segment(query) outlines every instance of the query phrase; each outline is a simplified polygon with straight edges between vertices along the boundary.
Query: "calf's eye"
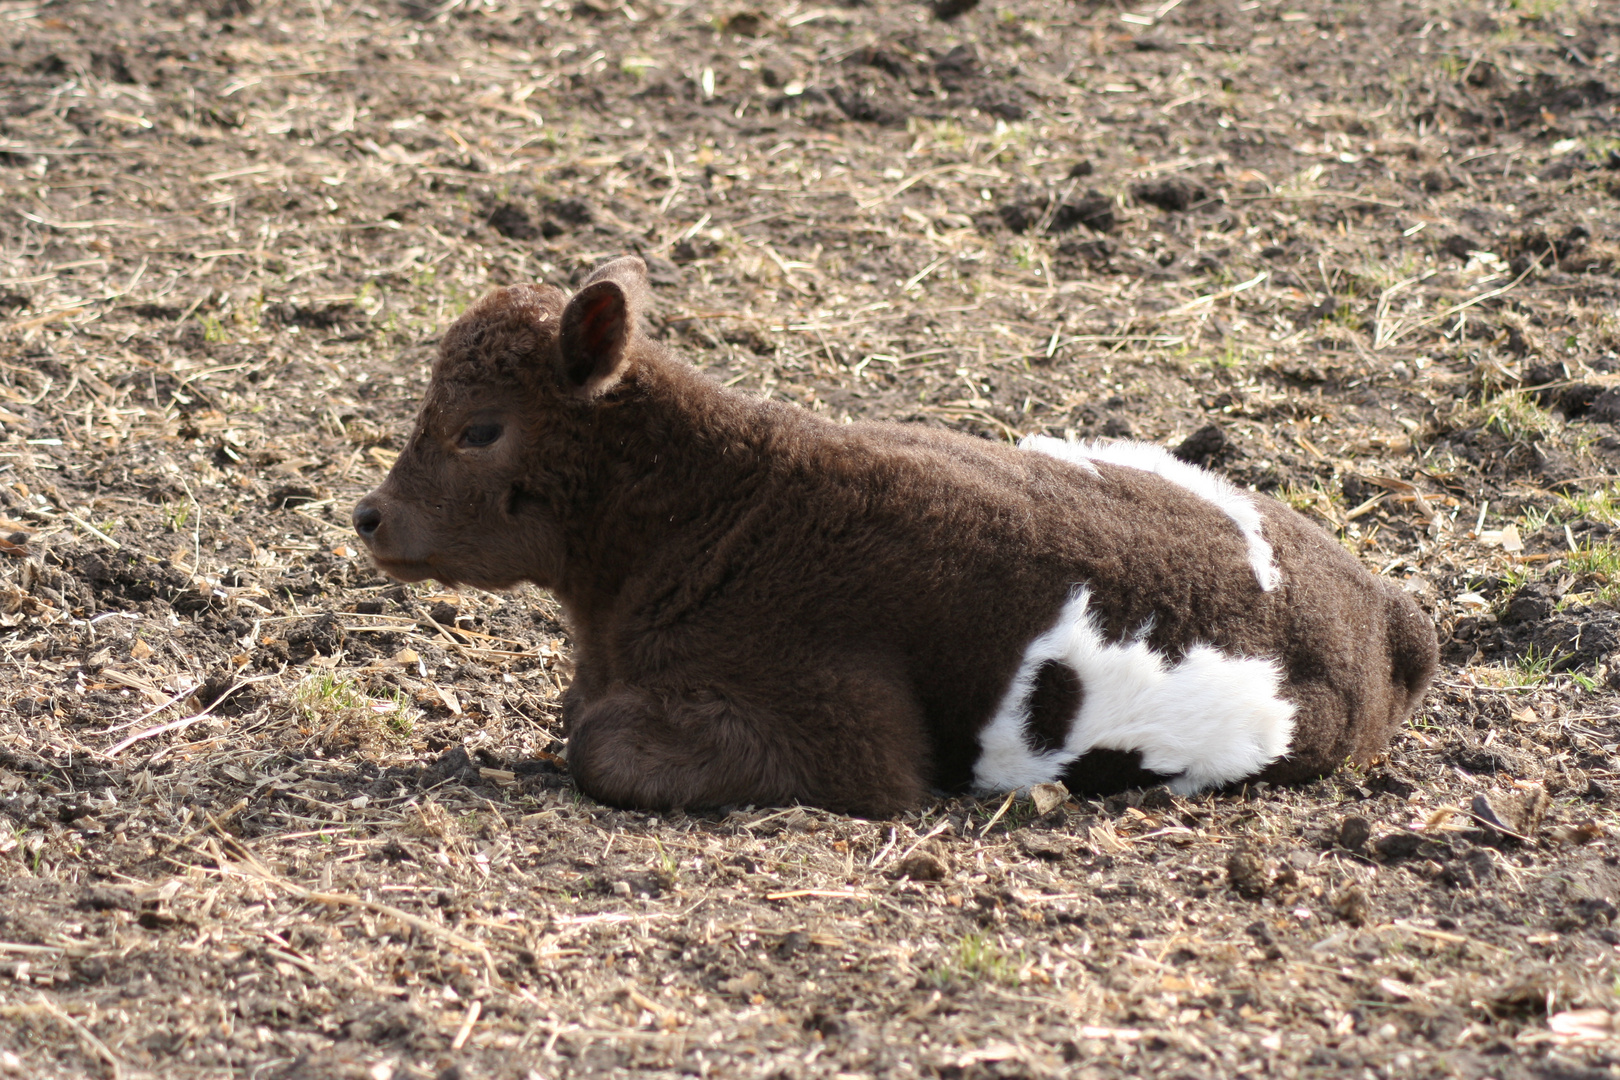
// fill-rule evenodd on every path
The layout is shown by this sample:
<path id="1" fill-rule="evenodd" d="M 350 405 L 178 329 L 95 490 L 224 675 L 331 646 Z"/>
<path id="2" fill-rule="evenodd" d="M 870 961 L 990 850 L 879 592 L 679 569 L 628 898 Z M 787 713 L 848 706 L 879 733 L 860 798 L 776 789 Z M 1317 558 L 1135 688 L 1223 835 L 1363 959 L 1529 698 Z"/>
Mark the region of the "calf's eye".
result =
<path id="1" fill-rule="evenodd" d="M 502 432 L 501 426 L 497 424 L 474 424 L 469 426 L 463 431 L 460 441 L 462 446 L 479 447 L 488 446 L 498 439 Z"/>

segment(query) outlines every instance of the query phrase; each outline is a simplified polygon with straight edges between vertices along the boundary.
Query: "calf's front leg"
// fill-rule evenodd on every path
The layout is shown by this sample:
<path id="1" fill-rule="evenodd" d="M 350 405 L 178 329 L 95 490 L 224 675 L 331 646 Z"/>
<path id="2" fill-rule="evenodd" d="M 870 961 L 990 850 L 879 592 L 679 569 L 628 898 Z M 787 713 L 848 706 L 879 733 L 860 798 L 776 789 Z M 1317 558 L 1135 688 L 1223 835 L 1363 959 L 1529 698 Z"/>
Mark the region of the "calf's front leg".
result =
<path id="1" fill-rule="evenodd" d="M 700 700 L 669 698 L 639 689 L 619 688 L 588 701 L 571 702 L 567 762 L 580 791 L 607 804 L 653 810 L 711 807 L 735 804 L 780 805 L 799 802 L 872 817 L 888 816 L 918 801 L 925 790 L 921 772 L 927 761 L 907 735 L 906 709 L 893 702 L 873 713 L 871 701 L 813 709 L 800 717 L 753 709 L 722 698 Z M 872 740 L 874 728 L 897 732 L 898 738 Z"/>

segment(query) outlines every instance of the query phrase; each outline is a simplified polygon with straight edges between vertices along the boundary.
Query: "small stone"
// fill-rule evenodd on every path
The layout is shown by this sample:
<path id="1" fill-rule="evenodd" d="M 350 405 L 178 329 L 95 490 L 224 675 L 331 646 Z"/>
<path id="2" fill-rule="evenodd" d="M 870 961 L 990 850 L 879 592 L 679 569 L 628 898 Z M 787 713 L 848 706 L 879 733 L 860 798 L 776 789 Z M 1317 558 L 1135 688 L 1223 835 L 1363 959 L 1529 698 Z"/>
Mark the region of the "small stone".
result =
<path id="1" fill-rule="evenodd" d="M 971 10 L 978 5 L 979 0 L 934 0 L 932 7 L 936 18 L 942 21 L 949 21 Z"/>
<path id="2" fill-rule="evenodd" d="M 1206 197 L 1206 191 L 1201 184 L 1183 177 L 1170 177 L 1165 179 L 1145 182 L 1134 185 L 1131 190 L 1132 196 L 1139 202 L 1153 205 L 1165 211 L 1174 212 L 1185 211 Z"/>
<path id="3" fill-rule="evenodd" d="M 140 906 L 135 896 L 125 889 L 110 887 L 93 887 L 88 888 L 81 894 L 78 904 L 82 909 L 96 911 L 119 910 L 131 912 L 138 911 Z"/>
<path id="4" fill-rule="evenodd" d="M 1497 874 L 1495 863 L 1489 851 L 1484 849 L 1477 849 L 1469 854 L 1463 862 L 1473 883 L 1480 885 L 1488 884 L 1496 880 Z"/>
<path id="5" fill-rule="evenodd" d="M 1409 799 L 1417 790 L 1417 786 L 1410 781 L 1384 768 L 1367 775 L 1367 786 L 1375 792 L 1390 794 L 1400 799 Z"/>
<path id="6" fill-rule="evenodd" d="M 723 993 L 741 996 L 748 996 L 759 990 L 763 983 L 761 975 L 755 971 L 750 971 L 741 975 L 723 980 L 717 986 Z"/>
<path id="7" fill-rule="evenodd" d="M 1545 790 L 1538 785 L 1520 793 L 1509 812 L 1511 819 L 1521 834 L 1527 836 L 1532 836 L 1540 830 L 1547 813 L 1551 808 L 1551 799 Z"/>
<path id="8" fill-rule="evenodd" d="M 999 217 L 1010 231 L 1021 234 L 1027 231 L 1041 216 L 1041 210 L 1033 204 L 1016 202 L 1001 206 L 998 210 Z"/>
<path id="9" fill-rule="evenodd" d="M 1233 852 L 1228 858 L 1226 868 L 1230 884 L 1239 894 L 1249 899 L 1259 899 L 1265 895 L 1269 882 L 1264 860 L 1254 851 L 1245 848 Z"/>
<path id="10" fill-rule="evenodd" d="M 1553 613 L 1554 601 L 1547 596 L 1534 594 L 1526 590 L 1514 596 L 1509 602 L 1500 617 L 1501 624 L 1506 625 L 1539 622 Z"/>
<path id="11" fill-rule="evenodd" d="M 1069 844 L 1059 838 L 1045 833 L 1034 832 L 1019 835 L 1018 848 L 1025 856 L 1051 862 L 1060 862 L 1066 858 L 1071 850 Z"/>
<path id="12" fill-rule="evenodd" d="M 1333 909 L 1338 917 L 1353 926 L 1364 926 L 1371 920 L 1371 906 L 1370 899 L 1365 889 L 1358 883 L 1351 882 L 1334 898 Z"/>
<path id="13" fill-rule="evenodd" d="M 896 876 L 922 882 L 935 882 L 943 880 L 949 871 L 946 863 L 938 856 L 928 851 L 918 850 L 903 858 L 896 868 Z"/>
<path id="14" fill-rule="evenodd" d="M 1438 847 L 1434 842 L 1424 835 L 1408 831 L 1402 831 L 1389 834 L 1380 838 L 1374 845 L 1378 854 L 1387 860 L 1398 861 Z"/>
<path id="15" fill-rule="evenodd" d="M 1158 785 L 1143 791 L 1139 805 L 1140 809 L 1154 811 L 1165 811 L 1173 809 L 1175 805 L 1174 795 L 1166 785 Z"/>
<path id="16" fill-rule="evenodd" d="M 783 937 L 774 950 L 774 954 L 778 960 L 787 960 L 799 953 L 814 946 L 809 936 L 800 931 L 789 931 Z"/>
<path id="17" fill-rule="evenodd" d="M 1029 790 L 1029 795 L 1035 806 L 1037 813 L 1044 816 L 1068 800 L 1070 794 L 1067 788 L 1060 781 L 1033 785 Z"/>
<path id="18" fill-rule="evenodd" d="M 1263 951 L 1266 958 L 1270 960 L 1279 960 L 1284 958 L 1284 953 L 1279 942 L 1270 925 L 1263 921 L 1257 921 L 1246 928 L 1246 933 L 1255 938 L 1257 944 Z"/>
<path id="19" fill-rule="evenodd" d="M 1538 786 L 1516 795 L 1499 795 L 1493 798 L 1485 793 L 1475 794 L 1470 805 L 1470 811 L 1478 822 L 1499 841 L 1522 842 L 1539 830 L 1551 802 L 1544 789 Z"/>
<path id="20" fill-rule="evenodd" d="M 1172 455 L 1183 461 L 1203 467 L 1217 466 L 1233 447 L 1223 430 L 1217 424 L 1208 424 L 1194 432 L 1172 450 Z"/>
<path id="21" fill-rule="evenodd" d="M 1113 198 L 1089 189 L 1085 195 L 1068 200 L 1058 206 L 1054 211 L 1048 231 L 1055 234 L 1066 232 L 1082 225 L 1094 233 L 1108 233 L 1113 231 L 1117 224 Z"/>
<path id="22" fill-rule="evenodd" d="M 724 27 L 727 32 L 740 36 L 751 37 L 759 37 L 767 25 L 767 17 L 761 13 L 754 11 L 742 11 L 732 15 L 724 21 Z"/>
<path id="23" fill-rule="evenodd" d="M 1369 820 L 1359 815 L 1350 815 L 1341 822 L 1338 838 L 1339 845 L 1350 851 L 1361 851 L 1372 834 Z"/>

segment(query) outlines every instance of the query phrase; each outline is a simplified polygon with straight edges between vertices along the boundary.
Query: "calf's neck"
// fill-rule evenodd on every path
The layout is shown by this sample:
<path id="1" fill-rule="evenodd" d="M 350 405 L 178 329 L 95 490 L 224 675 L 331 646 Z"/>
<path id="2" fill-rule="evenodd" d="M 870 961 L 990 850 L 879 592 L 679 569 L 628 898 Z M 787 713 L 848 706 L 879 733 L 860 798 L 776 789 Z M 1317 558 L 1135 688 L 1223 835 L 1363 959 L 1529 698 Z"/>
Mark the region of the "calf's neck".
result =
<path id="1" fill-rule="evenodd" d="M 550 285 L 501 288 L 476 303 L 446 332 L 413 433 L 385 481 L 354 509 L 354 524 L 382 571 L 396 578 L 499 589 L 529 580 L 555 593 L 574 632 L 576 675 L 564 698 L 568 764 L 581 790 L 605 802 L 650 809 L 796 801 L 867 815 L 890 815 L 938 789 L 1008 790 L 1053 779 L 1090 793 L 1161 781 L 1184 793 L 1250 779 L 1293 782 L 1377 755 L 1419 702 L 1437 661 L 1434 628 L 1402 590 L 1370 573 L 1323 531 L 1293 511 L 1139 442 L 1081 443 L 1036 437 L 1015 448 L 923 426 L 879 423 L 835 424 L 799 408 L 726 390 L 643 335 L 637 320 L 648 290 L 641 260 L 625 257 L 599 267 L 572 298 Z"/>

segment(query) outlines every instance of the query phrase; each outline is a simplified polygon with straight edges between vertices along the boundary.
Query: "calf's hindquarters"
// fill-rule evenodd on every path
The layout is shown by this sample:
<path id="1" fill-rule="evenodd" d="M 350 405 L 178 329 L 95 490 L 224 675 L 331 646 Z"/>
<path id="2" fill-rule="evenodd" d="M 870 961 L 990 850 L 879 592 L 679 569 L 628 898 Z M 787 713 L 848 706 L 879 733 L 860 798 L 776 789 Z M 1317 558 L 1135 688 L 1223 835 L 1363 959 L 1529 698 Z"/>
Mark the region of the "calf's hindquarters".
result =
<path id="1" fill-rule="evenodd" d="M 733 513 L 733 524 L 708 549 L 683 553 L 681 587 L 623 635 L 645 656 L 677 657 L 684 681 L 747 688 L 765 729 L 789 729 L 834 747 L 889 738 L 884 716 L 854 709 L 843 723 L 798 723 L 794 676 L 843 666 L 888 670 L 921 711 L 934 763 L 922 783 L 1001 789 L 1059 777 L 1079 789 L 1107 787 L 1111 777 L 1094 775 L 1098 750 L 1134 754 L 1137 768 L 1120 774 L 1127 783 L 1147 774 L 1189 790 L 1287 768 L 1300 776 L 1328 771 L 1358 746 L 1357 727 L 1375 732 L 1361 741 L 1380 744 L 1407 704 L 1379 697 L 1375 667 L 1391 665 L 1377 634 L 1359 642 L 1354 621 L 1379 621 L 1388 600 L 1359 566 L 1323 534 L 1279 505 L 1258 516 L 1281 545 L 1280 584 L 1266 592 L 1254 567 L 1252 538 L 1218 505 L 1146 471 L 1103 463 L 1092 476 L 1030 454 L 939 433 L 890 428 L 841 428 L 792 413 L 778 421 L 808 423 L 786 455 L 780 430 L 759 458 L 728 441 L 731 465 L 753 476 L 752 507 Z M 1037 655 L 1032 645 L 1066 622 L 1074 632 L 1077 584 L 1087 599 L 1086 661 L 1075 714 L 1060 718 L 1062 751 L 1040 750 L 1025 724 L 996 724 L 1018 672 Z M 996 772 L 996 732 L 1003 748 L 1036 771 Z M 784 775 L 817 776 L 814 760 L 802 756 Z M 869 777 L 850 785 L 854 806 L 872 797 Z M 913 789 L 915 770 L 892 767 L 899 787 Z M 827 804 L 806 788 L 796 796 Z M 689 582 L 722 583 L 693 592 Z"/>

